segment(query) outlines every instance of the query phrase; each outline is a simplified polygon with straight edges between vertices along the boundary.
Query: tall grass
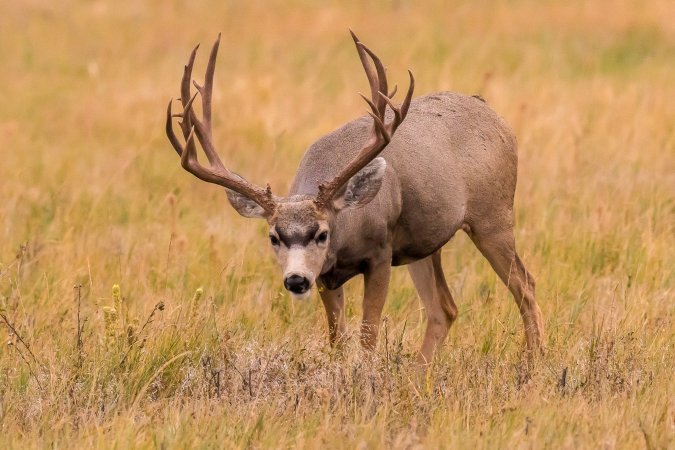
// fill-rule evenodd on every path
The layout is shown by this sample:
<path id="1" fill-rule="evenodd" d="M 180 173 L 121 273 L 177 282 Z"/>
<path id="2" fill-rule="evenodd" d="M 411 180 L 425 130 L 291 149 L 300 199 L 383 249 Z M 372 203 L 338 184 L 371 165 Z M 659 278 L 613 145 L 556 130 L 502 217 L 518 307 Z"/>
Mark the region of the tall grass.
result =
<path id="1" fill-rule="evenodd" d="M 32 0 L 0 3 L 0 149 L 0 330 L 0 447 L 262 447 L 663 448 L 675 446 L 674 202 L 675 182 L 675 28 L 671 1 L 537 2 L 346 1 L 332 4 L 304 1 L 85 2 Z M 329 349 L 320 301 L 295 302 L 284 292 L 266 240 L 265 224 L 242 219 L 229 207 L 221 189 L 201 183 L 182 171 L 162 131 L 167 98 L 177 95 L 182 65 L 194 43 L 208 44 L 223 31 L 214 104 L 215 135 L 225 162 L 257 183 L 267 182 L 283 194 L 304 150 L 316 137 L 363 113 L 356 93 L 367 86 L 346 29 L 351 26 L 388 63 L 390 78 L 403 84 L 407 67 L 416 73 L 418 95 L 442 89 L 482 95 L 513 127 L 519 139 L 520 166 L 516 205 L 517 241 L 524 260 L 537 279 L 538 298 L 546 320 L 548 353 L 531 369 L 521 360 L 522 326 L 513 300 L 466 237 L 458 235 L 443 252 L 444 268 L 461 313 L 426 379 L 418 379 L 412 363 L 424 329 L 424 314 L 404 267 L 394 270 L 378 351 L 364 355 L 353 337 L 343 355 Z M 357 279 L 348 286 L 348 325 L 358 330 L 361 286 Z"/>

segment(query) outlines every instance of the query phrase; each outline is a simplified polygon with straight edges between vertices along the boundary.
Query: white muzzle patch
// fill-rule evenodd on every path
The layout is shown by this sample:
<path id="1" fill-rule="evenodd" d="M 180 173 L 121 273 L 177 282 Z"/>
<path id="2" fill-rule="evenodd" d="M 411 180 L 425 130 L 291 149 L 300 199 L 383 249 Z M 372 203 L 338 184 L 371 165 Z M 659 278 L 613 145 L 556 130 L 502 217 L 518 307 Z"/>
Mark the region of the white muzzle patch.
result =
<path id="1" fill-rule="evenodd" d="M 314 284 L 315 277 L 314 273 L 307 267 L 306 254 L 306 249 L 302 247 L 291 247 L 289 250 L 284 276 L 286 278 L 295 275 L 306 278 L 310 282 L 310 286 Z"/>

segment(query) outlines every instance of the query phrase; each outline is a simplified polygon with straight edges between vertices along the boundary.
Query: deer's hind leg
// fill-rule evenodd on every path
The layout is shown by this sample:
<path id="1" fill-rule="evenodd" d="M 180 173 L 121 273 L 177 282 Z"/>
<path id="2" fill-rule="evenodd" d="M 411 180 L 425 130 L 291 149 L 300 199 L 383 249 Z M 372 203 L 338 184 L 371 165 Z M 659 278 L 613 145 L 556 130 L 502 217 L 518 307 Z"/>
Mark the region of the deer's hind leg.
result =
<path id="1" fill-rule="evenodd" d="M 457 316 L 457 308 L 449 289 L 442 270 L 440 249 L 437 252 L 421 260 L 408 265 L 408 269 L 419 296 L 425 308 L 427 316 L 427 326 L 422 346 L 418 356 L 418 362 L 422 364 L 430 363 L 437 347 L 445 340 L 449 329 Z"/>
<path id="2" fill-rule="evenodd" d="M 535 299 L 535 281 L 532 275 L 528 272 L 516 251 L 514 234 L 510 223 L 500 227 L 491 226 L 483 228 L 472 225 L 470 229 L 465 230 L 469 235 L 476 246 L 489 262 L 497 274 L 513 295 L 517 304 L 524 324 L 527 349 L 530 351 L 542 349 L 544 333 L 542 316 L 540 309 Z"/>

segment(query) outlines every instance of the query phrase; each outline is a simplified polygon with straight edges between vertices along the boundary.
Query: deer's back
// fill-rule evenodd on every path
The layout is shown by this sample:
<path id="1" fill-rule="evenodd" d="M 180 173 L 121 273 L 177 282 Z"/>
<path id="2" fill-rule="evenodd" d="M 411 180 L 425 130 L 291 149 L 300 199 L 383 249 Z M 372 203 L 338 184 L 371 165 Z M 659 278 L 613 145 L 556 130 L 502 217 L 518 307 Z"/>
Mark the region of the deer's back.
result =
<path id="1" fill-rule="evenodd" d="M 427 256 L 447 242 L 464 223 L 471 224 L 477 220 L 488 221 L 495 215 L 511 215 L 516 180 L 517 160 L 516 143 L 513 134 L 503 120 L 480 99 L 455 93 L 443 92 L 421 97 L 413 101 L 407 117 L 381 155 L 388 162 L 388 171 L 382 188 L 372 203 L 345 216 L 343 220 L 367 224 L 375 220 L 387 219 L 394 242 L 394 263 L 403 263 Z M 320 183 L 331 178 L 352 159 L 367 137 L 372 121 L 369 117 L 362 117 L 351 122 L 321 138 L 308 149 L 301 162 L 290 194 L 315 194 Z M 401 199 L 393 209 L 388 198 Z"/>

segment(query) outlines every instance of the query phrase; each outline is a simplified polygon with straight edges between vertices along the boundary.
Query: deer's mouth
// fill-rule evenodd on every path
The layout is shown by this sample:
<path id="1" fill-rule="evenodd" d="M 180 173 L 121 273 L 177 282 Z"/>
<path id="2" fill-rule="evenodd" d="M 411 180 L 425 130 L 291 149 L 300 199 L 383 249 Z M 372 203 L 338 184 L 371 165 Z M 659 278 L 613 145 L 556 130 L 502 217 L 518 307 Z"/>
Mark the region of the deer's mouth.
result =
<path id="1" fill-rule="evenodd" d="M 291 294 L 294 299 L 302 301 L 307 299 L 309 298 L 311 293 L 311 289 L 308 289 L 302 293 L 298 294 L 298 293 L 291 292 Z"/>

